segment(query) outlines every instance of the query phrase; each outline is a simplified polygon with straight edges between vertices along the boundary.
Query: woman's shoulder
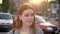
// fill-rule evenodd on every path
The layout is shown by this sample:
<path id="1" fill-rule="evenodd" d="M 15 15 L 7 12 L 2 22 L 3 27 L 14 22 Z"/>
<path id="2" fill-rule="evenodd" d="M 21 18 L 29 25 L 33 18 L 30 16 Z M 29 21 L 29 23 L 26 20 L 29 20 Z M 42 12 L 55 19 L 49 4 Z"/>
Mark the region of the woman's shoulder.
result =
<path id="1" fill-rule="evenodd" d="M 17 30 L 12 30 L 7 33 L 8 34 L 14 34 L 12 33 L 16 34 L 19 34 L 19 29 L 15 29 Z M 44 34 L 43 30 L 40 28 L 36 28 L 36 34 Z"/>
<path id="2" fill-rule="evenodd" d="M 40 28 L 36 28 L 36 34 L 44 34 L 44 31 Z"/>

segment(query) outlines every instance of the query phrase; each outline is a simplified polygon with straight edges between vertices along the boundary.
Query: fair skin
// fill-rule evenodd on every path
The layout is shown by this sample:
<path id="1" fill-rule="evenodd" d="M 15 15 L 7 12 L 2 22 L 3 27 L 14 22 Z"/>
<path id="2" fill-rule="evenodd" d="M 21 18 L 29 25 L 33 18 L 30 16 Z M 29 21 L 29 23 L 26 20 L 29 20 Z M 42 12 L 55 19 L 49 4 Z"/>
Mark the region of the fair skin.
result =
<path id="1" fill-rule="evenodd" d="M 25 33 L 26 34 L 30 34 L 30 26 L 32 25 L 34 18 L 33 10 L 31 9 L 27 9 L 23 11 L 22 15 L 19 15 L 20 19 L 21 21 L 22 19 L 22 28 L 21 26 L 20 31 L 21 33 L 19 34 L 21 34 Z M 24 33 L 22 33 L 22 32 L 23 32 Z"/>

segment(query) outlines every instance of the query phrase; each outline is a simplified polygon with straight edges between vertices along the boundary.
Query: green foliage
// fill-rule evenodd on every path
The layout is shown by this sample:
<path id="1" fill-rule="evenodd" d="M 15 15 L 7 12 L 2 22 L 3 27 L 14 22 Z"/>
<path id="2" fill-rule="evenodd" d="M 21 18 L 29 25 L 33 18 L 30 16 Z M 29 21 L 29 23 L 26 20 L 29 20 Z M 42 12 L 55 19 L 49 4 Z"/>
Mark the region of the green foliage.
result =
<path id="1" fill-rule="evenodd" d="M 7 11 L 9 7 L 9 0 L 3 0 L 3 2 L 1 6 L 3 12 L 7 12 Z"/>
<path id="2" fill-rule="evenodd" d="M 10 13 L 13 13 L 17 11 L 17 6 L 16 8 L 15 3 L 11 0 L 10 0 L 9 7 Z"/>
<path id="3" fill-rule="evenodd" d="M 8 12 L 9 9 L 10 13 L 16 12 L 17 11 L 17 7 L 16 7 L 14 2 L 12 1 L 14 0 L 3 0 L 3 2 L 1 6 L 2 10 L 2 12 Z"/>

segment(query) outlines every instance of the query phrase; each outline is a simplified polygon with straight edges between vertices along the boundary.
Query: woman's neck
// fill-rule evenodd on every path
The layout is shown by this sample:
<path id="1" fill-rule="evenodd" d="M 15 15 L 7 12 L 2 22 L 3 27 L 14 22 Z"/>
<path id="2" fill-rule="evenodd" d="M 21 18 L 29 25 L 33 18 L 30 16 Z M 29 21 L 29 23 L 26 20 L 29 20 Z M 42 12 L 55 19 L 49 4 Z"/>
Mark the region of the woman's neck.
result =
<path id="1" fill-rule="evenodd" d="M 25 31 L 29 31 L 30 30 L 30 26 L 28 25 L 23 24 L 21 28 L 21 30 Z"/>

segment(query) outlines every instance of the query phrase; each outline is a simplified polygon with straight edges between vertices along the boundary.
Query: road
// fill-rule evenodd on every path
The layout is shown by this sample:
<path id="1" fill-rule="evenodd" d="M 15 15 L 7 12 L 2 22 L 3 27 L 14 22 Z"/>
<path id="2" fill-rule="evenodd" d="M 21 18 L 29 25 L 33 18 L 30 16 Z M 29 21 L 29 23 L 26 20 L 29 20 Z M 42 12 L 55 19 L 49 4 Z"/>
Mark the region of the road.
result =
<path id="1" fill-rule="evenodd" d="M 7 32 L 0 32 L 0 34 L 7 34 Z"/>

